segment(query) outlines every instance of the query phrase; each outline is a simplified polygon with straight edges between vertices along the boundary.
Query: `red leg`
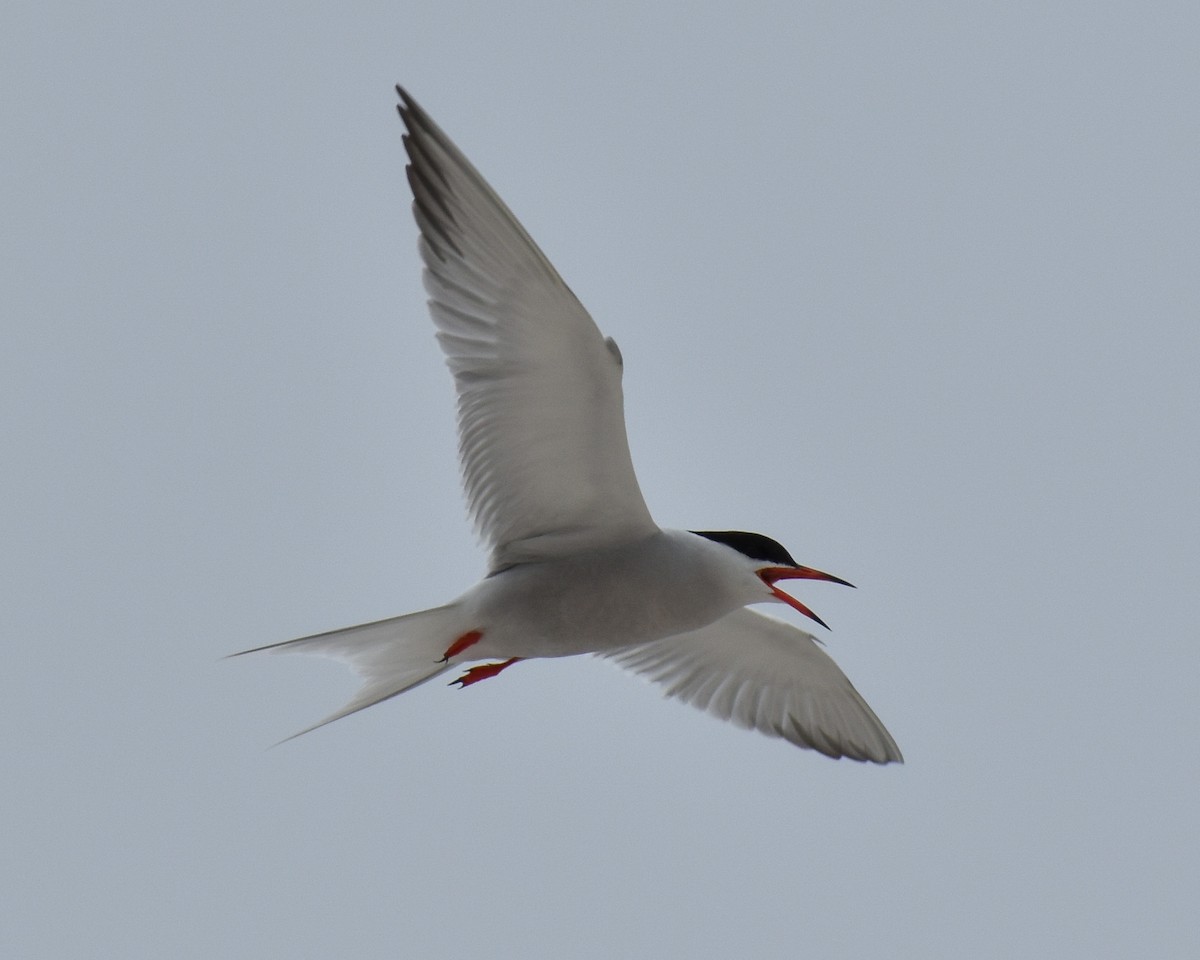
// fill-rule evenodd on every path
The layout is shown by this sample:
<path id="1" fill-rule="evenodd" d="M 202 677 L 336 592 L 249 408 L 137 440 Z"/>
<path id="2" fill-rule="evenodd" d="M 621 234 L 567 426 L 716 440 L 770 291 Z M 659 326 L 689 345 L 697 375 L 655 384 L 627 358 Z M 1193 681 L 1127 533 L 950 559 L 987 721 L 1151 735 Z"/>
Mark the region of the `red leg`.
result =
<path id="1" fill-rule="evenodd" d="M 479 664 L 470 668 L 460 677 L 451 684 L 457 683 L 461 685 L 460 689 L 485 679 L 493 677 L 522 658 L 514 657 L 503 662 Z"/>
<path id="2" fill-rule="evenodd" d="M 454 641 L 447 649 L 439 662 L 445 662 L 465 650 L 479 641 L 482 637 L 482 632 L 478 630 L 473 630 L 464 634 Z"/>

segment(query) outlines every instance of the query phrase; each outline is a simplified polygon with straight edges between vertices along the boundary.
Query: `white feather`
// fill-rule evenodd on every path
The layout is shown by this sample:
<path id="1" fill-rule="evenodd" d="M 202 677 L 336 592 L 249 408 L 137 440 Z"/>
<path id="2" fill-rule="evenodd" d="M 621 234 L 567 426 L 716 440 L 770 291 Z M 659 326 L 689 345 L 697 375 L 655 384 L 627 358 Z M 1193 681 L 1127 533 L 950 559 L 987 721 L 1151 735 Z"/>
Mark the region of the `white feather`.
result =
<path id="1" fill-rule="evenodd" d="M 902 762 L 902 754 L 890 734 L 833 660 L 818 647 L 814 637 L 789 624 L 744 607 L 700 629 L 601 655 L 664 686 L 666 694 L 740 725 L 828 755 L 878 763 Z"/>
<path id="2" fill-rule="evenodd" d="M 341 709 L 286 739 L 291 739 L 416 687 L 451 667 L 441 658 L 450 641 L 460 632 L 460 618 L 457 603 L 401 616 L 367 623 L 239 652 L 235 656 L 264 651 L 283 653 L 305 653 L 329 657 L 347 663 L 364 681 L 355 697 Z"/>
<path id="3" fill-rule="evenodd" d="M 460 451 L 468 503 L 477 527 L 491 546 L 493 571 L 521 562 L 549 559 L 649 535 L 657 529 L 641 496 L 629 453 L 624 422 L 620 352 L 599 331 L 592 319 L 521 225 L 460 151 L 412 99 L 401 90 L 406 145 L 430 309 L 458 392 Z"/>

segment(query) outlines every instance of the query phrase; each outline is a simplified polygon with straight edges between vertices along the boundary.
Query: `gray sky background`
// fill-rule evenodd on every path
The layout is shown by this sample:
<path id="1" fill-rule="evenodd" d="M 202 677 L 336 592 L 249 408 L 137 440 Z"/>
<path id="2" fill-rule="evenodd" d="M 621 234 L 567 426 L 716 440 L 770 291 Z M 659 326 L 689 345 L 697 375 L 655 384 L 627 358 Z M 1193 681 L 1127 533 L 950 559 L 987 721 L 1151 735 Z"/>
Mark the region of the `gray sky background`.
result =
<path id="1" fill-rule="evenodd" d="M 1200 547 L 1200 108 L 1200 10 L 1195 3 L 643 3 L 35 4 L 12 0 L 0 12 L 2 179 L 0 618 L 6 659 L 0 678 L 0 955 L 16 958 L 621 957 L 1198 957 L 1196 906 Z M 355 687 L 350 672 L 319 658 L 218 659 L 231 651 L 442 603 L 483 573 L 458 488 L 451 386 L 426 317 L 391 84 L 406 84 L 496 186 L 624 354 L 630 439 L 647 502 L 663 525 L 763 531 L 860 590 L 811 585 L 800 595 L 833 625 L 828 648 L 898 738 L 909 763 L 886 769 L 836 762 L 720 724 L 597 660 L 535 661 L 462 693 L 437 683 L 273 750 L 266 747 L 337 707 Z"/>

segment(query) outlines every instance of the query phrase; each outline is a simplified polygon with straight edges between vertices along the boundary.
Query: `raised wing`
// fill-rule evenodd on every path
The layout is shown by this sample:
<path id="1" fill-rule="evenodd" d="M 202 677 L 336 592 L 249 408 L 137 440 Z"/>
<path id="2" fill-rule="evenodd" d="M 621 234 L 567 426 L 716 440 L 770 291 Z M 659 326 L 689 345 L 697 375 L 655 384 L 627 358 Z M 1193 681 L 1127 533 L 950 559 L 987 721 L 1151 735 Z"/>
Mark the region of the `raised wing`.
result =
<path id="1" fill-rule="evenodd" d="M 511 212 L 447 136 L 402 88 L 396 87 L 402 102 L 398 108 L 408 131 L 403 139 L 410 161 L 407 168 L 431 312 L 457 388 L 460 453 L 469 508 L 481 534 L 492 547 L 492 569 L 646 535 L 657 529 L 644 503 L 631 463 L 624 422 L 620 354 L 612 340 L 606 341 L 586 311 Z"/>
<path id="2" fill-rule="evenodd" d="M 701 629 L 602 655 L 666 687 L 666 695 L 682 700 L 719 717 L 836 758 L 843 757 L 882 764 L 903 761 L 900 749 L 878 718 L 836 664 L 817 645 L 812 636 L 787 623 L 744 607 Z"/>

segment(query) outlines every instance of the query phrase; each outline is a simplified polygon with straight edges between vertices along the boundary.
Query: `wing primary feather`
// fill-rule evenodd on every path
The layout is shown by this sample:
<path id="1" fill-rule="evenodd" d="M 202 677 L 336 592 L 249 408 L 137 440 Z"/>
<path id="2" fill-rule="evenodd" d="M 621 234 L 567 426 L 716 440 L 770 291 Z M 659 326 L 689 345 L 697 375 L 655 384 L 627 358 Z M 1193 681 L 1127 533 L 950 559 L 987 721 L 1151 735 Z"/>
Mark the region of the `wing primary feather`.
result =
<path id="1" fill-rule="evenodd" d="M 458 393 L 459 446 L 468 505 L 477 530 L 492 547 L 490 570 L 646 537 L 657 531 L 636 482 L 625 433 L 619 350 L 601 332 L 529 234 L 461 151 L 402 87 L 397 87 L 409 181 L 431 314 Z"/>
<path id="2" fill-rule="evenodd" d="M 702 629 L 603 655 L 663 686 L 666 694 L 725 719 L 829 756 L 877 763 L 902 762 L 902 754 L 885 727 L 834 662 L 815 643 L 813 637 L 790 624 L 743 608 Z"/>

